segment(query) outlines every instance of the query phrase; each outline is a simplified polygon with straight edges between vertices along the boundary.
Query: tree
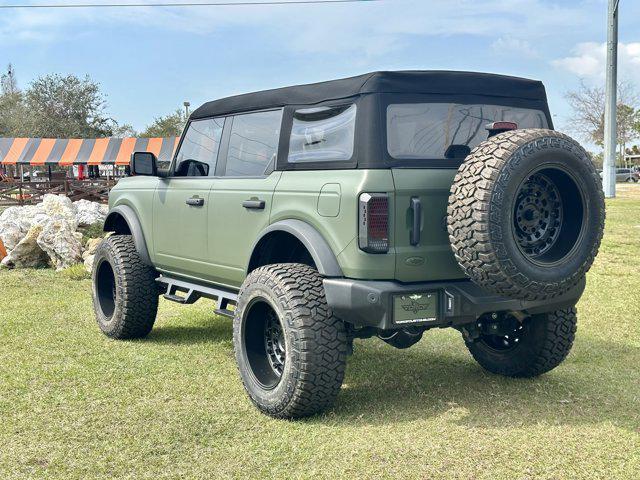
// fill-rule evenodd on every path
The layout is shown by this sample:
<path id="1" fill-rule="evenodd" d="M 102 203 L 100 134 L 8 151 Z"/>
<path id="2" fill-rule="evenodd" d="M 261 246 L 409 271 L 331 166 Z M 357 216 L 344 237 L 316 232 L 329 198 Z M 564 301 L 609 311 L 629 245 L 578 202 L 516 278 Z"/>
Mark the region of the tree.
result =
<path id="1" fill-rule="evenodd" d="M 2 96 L 9 95 L 13 95 L 19 93 L 15 71 L 11 63 L 9 63 L 7 67 L 7 72 L 0 76 L 0 89 Z"/>
<path id="2" fill-rule="evenodd" d="M 640 146 L 634 144 L 631 148 L 627 148 L 626 151 L 626 155 L 634 156 L 635 158 L 631 161 L 628 163 L 636 165 L 640 164 Z"/>
<path id="3" fill-rule="evenodd" d="M 181 109 L 177 109 L 174 113 L 168 115 L 155 118 L 152 124 L 151 124 L 139 135 L 142 137 L 176 137 L 181 135 L 187 120 L 184 113 Z"/>
<path id="4" fill-rule="evenodd" d="M 589 155 L 596 169 L 601 170 L 603 169 L 603 156 L 604 158 L 603 152 L 593 153 L 595 152 L 589 152 Z"/>
<path id="5" fill-rule="evenodd" d="M 132 125 L 128 124 L 123 124 L 117 126 L 113 131 L 112 136 L 121 138 L 126 137 L 134 137 L 138 136 L 138 134 Z"/>
<path id="6" fill-rule="evenodd" d="M 584 139 L 595 143 L 601 147 L 604 143 L 604 127 L 605 89 L 599 86 L 591 87 L 581 82 L 579 90 L 567 92 L 566 97 L 573 110 L 573 114 L 569 121 L 569 129 L 577 133 Z M 618 88 L 618 102 L 616 115 L 617 119 L 617 143 L 621 161 L 625 161 L 623 153 L 627 144 L 640 136 L 640 100 L 632 84 L 628 83 L 619 83 Z"/>
<path id="7" fill-rule="evenodd" d="M 22 103 L 23 97 L 18 87 L 14 69 L 10 63 L 5 74 L 0 75 L 0 136 L 7 136 L 11 137 L 16 129 L 18 124 L 24 113 Z"/>
<path id="8" fill-rule="evenodd" d="M 111 136 L 118 123 L 105 114 L 105 98 L 100 89 L 99 84 L 93 81 L 88 77 L 81 79 L 73 75 L 63 76 L 55 74 L 41 77 L 33 82 L 24 94 L 24 117 L 18 133 L 24 136 L 70 138 L 86 138 Z"/>

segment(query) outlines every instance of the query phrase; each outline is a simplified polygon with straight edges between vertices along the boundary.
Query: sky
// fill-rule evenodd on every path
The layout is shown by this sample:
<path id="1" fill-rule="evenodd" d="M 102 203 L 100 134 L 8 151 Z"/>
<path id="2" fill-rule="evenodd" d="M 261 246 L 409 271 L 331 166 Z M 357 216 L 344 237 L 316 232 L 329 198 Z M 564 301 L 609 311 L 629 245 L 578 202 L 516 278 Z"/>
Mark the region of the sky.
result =
<path id="1" fill-rule="evenodd" d="M 187 100 L 195 107 L 206 101 L 238 93 L 349 76 L 377 70 L 436 69 L 478 71 L 521 76 L 544 81 L 556 127 L 562 129 L 571 113 L 563 95 L 583 83 L 604 85 L 607 0 L 433 0 L 384 0 L 352 4 L 233 6 L 177 8 L 162 7 L 75 9 L 32 9 L 0 10 L 0 67 L 12 62 L 21 88 L 40 75 L 51 73 L 87 75 L 99 83 L 107 97 L 109 115 L 140 130 L 156 117 L 176 110 Z M 636 28 L 640 12 L 640 1 L 620 0 L 620 77 L 640 86 L 640 29 Z M 0 0 L 0 4 L 45 3 L 52 0 Z M 60 3 L 108 3 L 114 0 L 56 0 Z"/>

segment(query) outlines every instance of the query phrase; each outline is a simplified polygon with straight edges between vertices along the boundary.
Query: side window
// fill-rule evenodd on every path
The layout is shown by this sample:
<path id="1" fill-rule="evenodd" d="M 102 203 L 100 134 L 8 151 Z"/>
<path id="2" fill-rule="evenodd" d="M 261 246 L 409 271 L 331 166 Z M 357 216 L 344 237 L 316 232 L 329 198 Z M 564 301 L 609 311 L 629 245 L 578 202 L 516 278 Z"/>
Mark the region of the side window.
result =
<path id="1" fill-rule="evenodd" d="M 269 166 L 273 165 L 277 155 L 282 116 L 282 110 L 237 115 L 233 117 L 233 123 L 229 141 L 225 176 L 259 176 L 264 175 Z"/>
<path id="2" fill-rule="evenodd" d="M 224 122 L 224 117 L 193 121 L 189 125 L 188 129 L 180 147 L 176 159 L 175 176 L 212 176 L 214 175 Z"/>
<path id="3" fill-rule="evenodd" d="M 352 158 L 354 146 L 356 111 L 356 105 L 348 105 L 302 109 L 294 112 L 288 159 L 290 163 L 320 162 L 327 161 L 345 161 Z"/>

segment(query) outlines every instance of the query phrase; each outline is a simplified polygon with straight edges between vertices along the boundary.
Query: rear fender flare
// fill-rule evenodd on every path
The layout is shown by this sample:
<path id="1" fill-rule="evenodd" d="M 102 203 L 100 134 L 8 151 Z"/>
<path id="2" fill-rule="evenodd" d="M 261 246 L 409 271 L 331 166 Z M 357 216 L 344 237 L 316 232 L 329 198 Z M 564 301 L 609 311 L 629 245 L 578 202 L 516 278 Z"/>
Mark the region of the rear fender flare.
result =
<path id="1" fill-rule="evenodd" d="M 251 248 L 253 258 L 253 253 L 260 242 L 264 237 L 273 232 L 280 231 L 288 233 L 294 236 L 303 244 L 310 254 L 320 274 L 325 277 L 342 277 L 344 276 L 336 257 L 328 243 L 324 238 L 314 227 L 303 221 L 294 219 L 289 219 L 276 222 L 270 225 L 261 232 Z M 247 264 L 246 272 L 248 275 L 249 267 Z"/>

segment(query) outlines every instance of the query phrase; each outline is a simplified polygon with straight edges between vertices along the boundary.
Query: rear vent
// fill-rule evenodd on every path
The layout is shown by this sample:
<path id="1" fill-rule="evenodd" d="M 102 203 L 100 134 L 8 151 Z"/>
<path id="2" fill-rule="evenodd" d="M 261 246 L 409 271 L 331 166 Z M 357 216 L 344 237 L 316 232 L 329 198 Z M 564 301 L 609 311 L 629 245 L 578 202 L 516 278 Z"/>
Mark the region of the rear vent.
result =
<path id="1" fill-rule="evenodd" d="M 359 201 L 359 230 L 358 232 L 360 249 L 369 253 L 387 253 L 389 249 L 389 241 L 388 237 L 389 223 L 389 203 L 387 193 L 361 193 Z"/>

